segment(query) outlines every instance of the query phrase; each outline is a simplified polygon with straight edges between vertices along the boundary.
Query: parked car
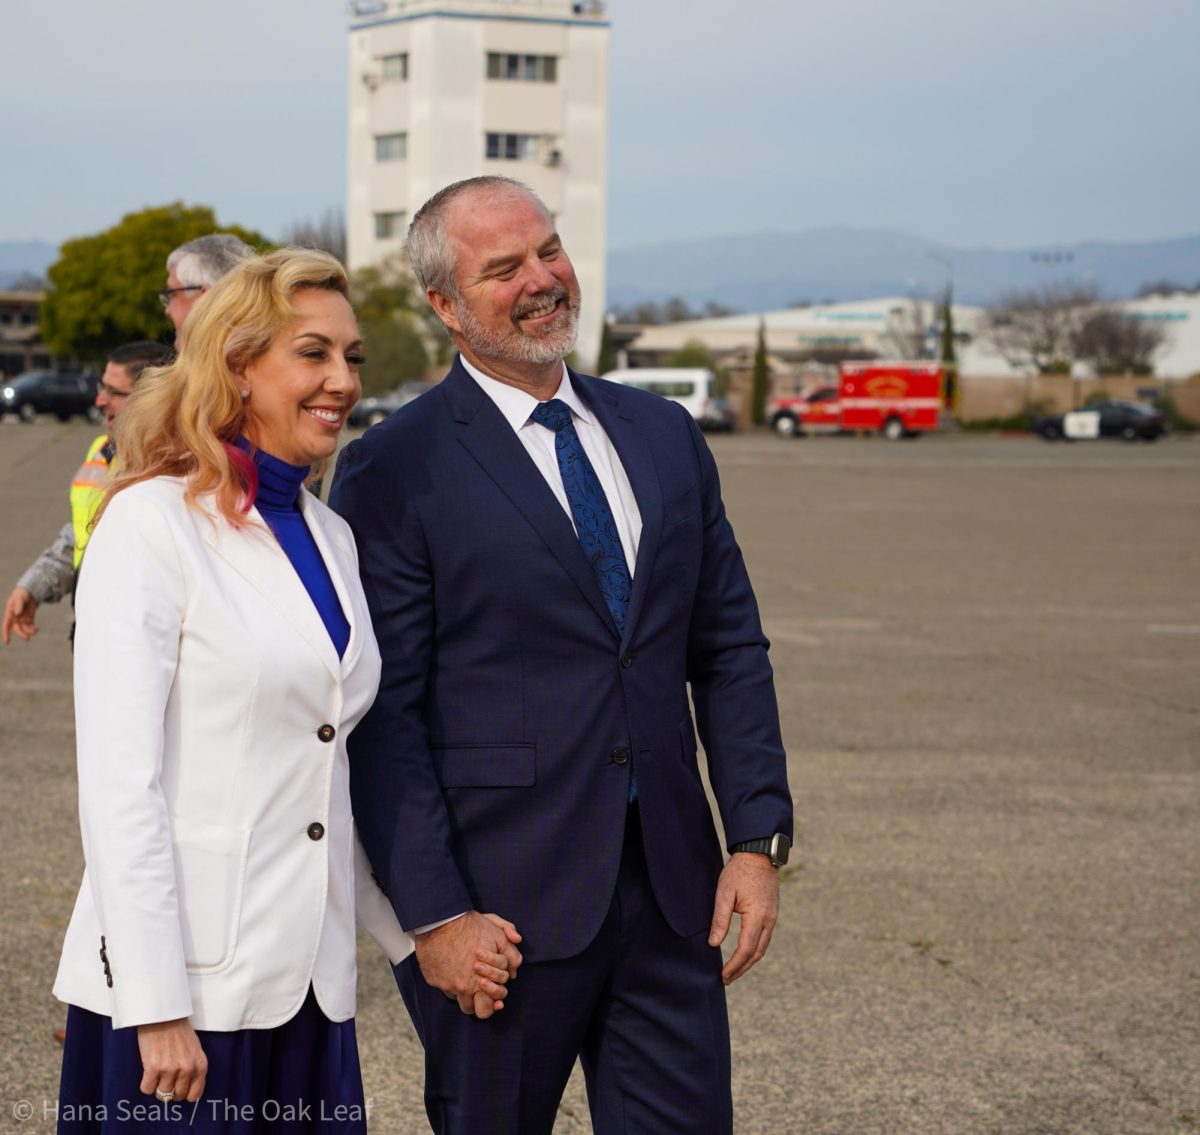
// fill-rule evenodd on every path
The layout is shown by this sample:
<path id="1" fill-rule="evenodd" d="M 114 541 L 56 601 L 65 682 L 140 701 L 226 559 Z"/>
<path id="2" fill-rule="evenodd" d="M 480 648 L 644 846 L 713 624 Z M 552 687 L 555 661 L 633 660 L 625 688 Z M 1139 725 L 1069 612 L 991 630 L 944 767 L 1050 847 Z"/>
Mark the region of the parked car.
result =
<path id="1" fill-rule="evenodd" d="M 98 390 L 98 377 L 91 372 L 65 372 L 29 371 L 18 375 L 4 385 L 0 394 L 0 412 L 18 414 L 22 421 L 31 422 L 41 413 L 52 413 L 61 421 L 67 421 L 72 415 L 81 415 L 96 423 L 103 416 L 95 403 Z"/>
<path id="2" fill-rule="evenodd" d="M 707 432 L 732 432 L 736 426 L 736 416 L 731 406 L 726 400 L 719 398 L 709 398 L 705 404 L 697 421 L 701 430 Z"/>
<path id="3" fill-rule="evenodd" d="M 387 418 L 391 414 L 430 389 L 430 384 L 418 381 L 404 382 L 394 390 L 382 395 L 363 398 L 351 411 L 347 419 L 347 424 L 352 427 L 365 427 L 377 424 Z"/>
<path id="4" fill-rule="evenodd" d="M 1168 424 L 1163 414 L 1151 406 L 1131 401 L 1110 401 L 1062 414 L 1046 415 L 1032 420 L 1031 429 L 1046 440 L 1085 440 L 1110 437 L 1118 437 L 1127 441 L 1143 440 L 1154 441 L 1168 430 Z"/>

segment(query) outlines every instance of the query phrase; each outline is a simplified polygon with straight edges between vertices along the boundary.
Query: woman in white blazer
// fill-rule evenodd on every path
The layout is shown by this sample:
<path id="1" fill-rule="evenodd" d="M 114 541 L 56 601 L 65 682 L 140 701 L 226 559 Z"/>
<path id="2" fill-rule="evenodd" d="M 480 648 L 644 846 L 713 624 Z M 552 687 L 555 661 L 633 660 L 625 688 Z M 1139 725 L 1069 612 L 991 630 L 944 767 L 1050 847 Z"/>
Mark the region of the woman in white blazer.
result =
<path id="1" fill-rule="evenodd" d="M 301 1121 L 290 1130 L 366 1130 L 355 1036 L 355 912 L 395 964 L 412 946 L 374 881 L 352 828 L 345 740 L 377 693 L 380 668 L 349 527 L 301 485 L 335 453 L 339 428 L 359 396 L 362 348 L 342 267 L 323 253 L 286 249 L 244 263 L 201 298 L 184 329 L 175 364 L 146 376 L 122 416 L 118 438 L 120 468 L 91 538 L 76 593 L 75 692 L 81 821 L 86 869 L 64 946 L 54 994 L 69 1005 L 59 1116 L 139 1117 L 196 1130 L 270 1129 L 274 1122 Z M 502 1002 L 506 969 L 500 956 L 480 959 L 478 992 Z M 68 1123 L 59 1130 L 102 1130 Z"/>

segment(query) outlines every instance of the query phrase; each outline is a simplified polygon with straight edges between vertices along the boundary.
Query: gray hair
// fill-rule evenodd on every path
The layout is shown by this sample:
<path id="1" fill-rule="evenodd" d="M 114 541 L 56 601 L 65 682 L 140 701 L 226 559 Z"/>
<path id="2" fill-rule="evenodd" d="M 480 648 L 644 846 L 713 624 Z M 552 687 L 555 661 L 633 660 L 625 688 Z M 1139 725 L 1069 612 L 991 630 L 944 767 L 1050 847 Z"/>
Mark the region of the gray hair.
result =
<path id="1" fill-rule="evenodd" d="M 484 175 L 458 181 L 441 189 L 426 201 L 415 214 L 407 232 L 407 250 L 415 276 L 423 291 L 432 290 L 456 300 L 459 294 L 454 275 L 457 264 L 457 254 L 449 235 L 445 230 L 444 219 L 449 206 L 464 193 L 475 193 L 493 200 L 522 195 L 533 201 L 549 219 L 553 220 L 552 213 L 532 189 L 516 179 L 494 175 Z"/>
<path id="2" fill-rule="evenodd" d="M 168 273 L 173 271 L 183 286 L 209 288 L 229 271 L 245 260 L 256 256 L 255 251 L 236 236 L 226 233 L 214 233 L 197 238 L 183 244 L 172 251 L 166 261 Z"/>

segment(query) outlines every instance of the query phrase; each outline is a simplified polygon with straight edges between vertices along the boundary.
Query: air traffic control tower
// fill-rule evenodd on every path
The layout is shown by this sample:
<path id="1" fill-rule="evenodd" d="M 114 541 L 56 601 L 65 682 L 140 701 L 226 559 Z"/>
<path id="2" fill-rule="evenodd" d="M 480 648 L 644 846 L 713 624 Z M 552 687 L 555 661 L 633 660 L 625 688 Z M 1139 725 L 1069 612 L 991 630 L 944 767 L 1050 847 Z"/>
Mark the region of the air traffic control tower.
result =
<path id="1" fill-rule="evenodd" d="M 550 207 L 580 281 L 583 299 L 577 357 L 583 370 L 593 369 L 598 353 L 605 293 L 608 64 L 609 27 L 604 3 L 595 0 L 351 0 L 350 17 L 347 232 L 350 269 L 376 263 L 403 246 L 407 224 L 418 207 L 438 188 L 463 178 L 489 173 L 513 177 L 530 185 Z"/>

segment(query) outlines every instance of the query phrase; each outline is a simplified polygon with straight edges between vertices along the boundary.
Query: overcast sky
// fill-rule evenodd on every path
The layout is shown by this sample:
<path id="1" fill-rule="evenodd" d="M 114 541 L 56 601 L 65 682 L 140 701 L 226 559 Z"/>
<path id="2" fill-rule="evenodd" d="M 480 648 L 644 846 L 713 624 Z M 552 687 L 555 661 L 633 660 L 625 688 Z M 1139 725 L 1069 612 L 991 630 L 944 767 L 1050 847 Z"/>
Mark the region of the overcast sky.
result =
<path id="1" fill-rule="evenodd" d="M 1192 0 L 809 0 L 611 0 L 610 243 L 615 249 L 657 241 L 840 224 L 901 229 L 963 246 L 1048 246 L 1088 239 L 1148 239 L 1200 233 L 1200 1 Z M 215 207 L 220 221 L 245 224 L 274 237 L 290 222 L 344 204 L 346 20 L 343 0 L 5 0 L 0 7 L 0 98 L 7 114 L 0 142 L 0 239 L 62 239 L 103 229 L 130 211 L 179 199 Z"/>

